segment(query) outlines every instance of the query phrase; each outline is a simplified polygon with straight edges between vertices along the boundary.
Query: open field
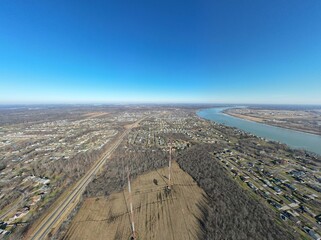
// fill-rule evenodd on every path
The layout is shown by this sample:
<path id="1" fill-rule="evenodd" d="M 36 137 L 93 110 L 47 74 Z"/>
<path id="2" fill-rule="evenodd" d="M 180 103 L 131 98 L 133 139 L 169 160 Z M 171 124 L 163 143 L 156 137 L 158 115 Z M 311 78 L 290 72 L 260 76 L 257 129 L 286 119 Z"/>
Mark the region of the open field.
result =
<path id="1" fill-rule="evenodd" d="M 163 168 L 140 176 L 132 182 L 134 217 L 135 225 L 140 240 L 141 239 L 202 239 L 202 230 L 200 222 L 204 217 L 201 209 L 205 209 L 207 204 L 206 196 L 203 190 L 197 186 L 196 182 L 175 163 L 172 168 L 173 178 L 173 185 L 171 193 L 167 194 L 165 190 L 168 172 L 168 168 Z M 73 221 L 69 230 L 63 239 L 129 239 L 131 232 L 129 211 L 128 192 L 127 187 L 124 191 L 112 194 L 107 198 L 102 197 L 86 199 L 79 212 Z M 154 183 L 155 179 L 157 180 L 157 184 Z"/>
<path id="2" fill-rule="evenodd" d="M 90 113 L 86 113 L 82 116 L 89 118 L 92 118 L 105 116 L 111 113 L 105 112 L 91 112 Z"/>
<path id="3" fill-rule="evenodd" d="M 235 117 L 242 118 L 248 120 L 271 125 L 295 130 L 314 134 L 321 135 L 321 112 L 319 109 L 313 110 L 280 110 L 262 109 L 240 108 L 234 108 L 232 109 L 228 109 L 224 111 L 225 113 Z"/>

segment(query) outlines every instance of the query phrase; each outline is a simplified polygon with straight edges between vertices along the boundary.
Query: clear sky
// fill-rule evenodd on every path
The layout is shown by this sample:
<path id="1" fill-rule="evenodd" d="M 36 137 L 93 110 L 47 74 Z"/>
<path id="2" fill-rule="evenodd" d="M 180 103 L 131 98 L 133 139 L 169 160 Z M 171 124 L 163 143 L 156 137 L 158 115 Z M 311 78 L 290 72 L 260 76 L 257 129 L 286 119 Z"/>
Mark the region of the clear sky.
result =
<path id="1" fill-rule="evenodd" d="M 303 103 L 321 104 L 321 0 L 197 0 L 193 1 L 157 0 L 74 1 L 62 0 L 47 1 L 21 0 L 1 0 L 0 5 L 0 103 L 98 103 L 121 102 L 252 103 Z"/>

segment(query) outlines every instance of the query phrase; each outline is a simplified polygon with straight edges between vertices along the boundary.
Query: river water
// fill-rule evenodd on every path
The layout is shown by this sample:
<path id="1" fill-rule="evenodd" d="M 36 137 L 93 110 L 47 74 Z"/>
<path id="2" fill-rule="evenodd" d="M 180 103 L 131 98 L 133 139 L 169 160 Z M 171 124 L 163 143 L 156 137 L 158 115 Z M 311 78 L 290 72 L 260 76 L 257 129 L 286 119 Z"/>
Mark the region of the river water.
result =
<path id="1" fill-rule="evenodd" d="M 223 109 L 224 110 L 228 108 L 212 108 L 210 109 L 205 109 L 197 112 L 198 116 L 219 123 L 229 126 L 238 128 L 242 130 L 267 139 L 277 141 L 284 143 L 293 148 L 304 149 L 321 155 L 321 136 L 311 134 L 288 129 L 266 125 L 267 124 L 258 123 L 238 118 L 222 113 Z"/>

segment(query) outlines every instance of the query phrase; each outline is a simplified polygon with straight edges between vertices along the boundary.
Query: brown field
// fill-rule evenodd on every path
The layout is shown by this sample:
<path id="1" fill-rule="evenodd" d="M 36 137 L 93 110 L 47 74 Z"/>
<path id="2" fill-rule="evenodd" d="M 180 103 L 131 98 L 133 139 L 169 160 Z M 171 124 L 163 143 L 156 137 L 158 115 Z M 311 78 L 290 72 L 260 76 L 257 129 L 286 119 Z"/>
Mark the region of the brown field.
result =
<path id="1" fill-rule="evenodd" d="M 168 168 L 163 168 L 140 176 L 135 179 L 132 184 L 135 227 L 138 234 L 138 239 L 201 239 L 202 234 L 201 221 L 203 218 L 203 213 L 201 209 L 207 209 L 207 204 L 206 195 L 202 189 L 197 186 L 196 182 L 175 163 L 173 163 L 172 173 L 173 177 L 173 185 L 172 190 L 168 195 L 165 191 L 166 182 L 167 178 L 164 176 L 168 174 Z M 69 229 L 63 239 L 105 239 L 129 239 L 131 234 L 128 198 L 128 191 L 126 187 L 124 191 L 112 194 L 106 198 L 102 197 L 98 198 L 87 198 L 81 208 L 75 217 Z M 152 180 L 157 179 L 157 186 Z"/>
<path id="2" fill-rule="evenodd" d="M 88 118 L 92 118 L 104 116 L 109 114 L 111 113 L 105 112 L 89 112 L 91 113 L 87 113 L 82 116 L 84 116 Z"/>

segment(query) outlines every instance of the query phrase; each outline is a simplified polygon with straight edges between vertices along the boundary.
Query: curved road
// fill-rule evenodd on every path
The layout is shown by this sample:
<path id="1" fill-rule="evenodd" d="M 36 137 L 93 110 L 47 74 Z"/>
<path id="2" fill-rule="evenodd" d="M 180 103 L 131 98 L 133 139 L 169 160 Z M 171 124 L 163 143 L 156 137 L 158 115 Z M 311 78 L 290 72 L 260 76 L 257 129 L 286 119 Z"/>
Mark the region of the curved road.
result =
<path id="1" fill-rule="evenodd" d="M 98 171 L 105 162 L 111 155 L 113 152 L 120 144 L 124 138 L 131 130 L 133 128 L 137 127 L 141 121 L 147 117 L 144 117 L 128 127 L 109 148 L 104 156 L 94 164 L 90 170 L 76 183 L 70 194 L 66 196 L 65 200 L 64 200 L 49 213 L 47 215 L 45 218 L 28 237 L 28 239 L 36 240 L 41 239 L 45 239 L 55 225 L 61 223 L 64 217 L 64 212 L 71 207 L 76 205 L 78 201 L 77 200 L 82 194 L 86 187 L 90 182 L 92 178 Z"/>

